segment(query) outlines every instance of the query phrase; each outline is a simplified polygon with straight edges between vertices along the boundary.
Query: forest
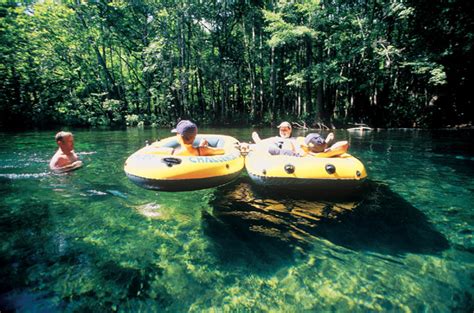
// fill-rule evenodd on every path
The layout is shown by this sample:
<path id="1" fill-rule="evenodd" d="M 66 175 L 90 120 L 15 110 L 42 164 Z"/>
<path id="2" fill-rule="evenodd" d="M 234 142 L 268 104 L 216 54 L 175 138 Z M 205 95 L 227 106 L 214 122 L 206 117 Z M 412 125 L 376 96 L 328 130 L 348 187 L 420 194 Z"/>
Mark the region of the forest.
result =
<path id="1" fill-rule="evenodd" d="M 64 126 L 78 127 L 171 126 L 180 118 L 189 118 L 203 125 L 229 126 L 272 125 L 284 119 L 313 126 L 343 127 L 352 123 L 366 123 L 373 127 L 413 127 L 428 128 L 472 125 L 472 110 L 474 22 L 473 2 L 465 0 L 223 0 L 185 0 L 7 1 L 0 3 L 0 129 Z"/>

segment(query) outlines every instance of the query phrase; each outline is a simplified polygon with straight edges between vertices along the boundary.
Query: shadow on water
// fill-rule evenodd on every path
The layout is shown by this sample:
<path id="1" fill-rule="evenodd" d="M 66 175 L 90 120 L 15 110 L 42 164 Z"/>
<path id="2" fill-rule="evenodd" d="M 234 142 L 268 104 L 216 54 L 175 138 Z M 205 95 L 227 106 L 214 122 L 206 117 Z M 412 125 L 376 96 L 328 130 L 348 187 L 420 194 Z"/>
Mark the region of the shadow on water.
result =
<path id="1" fill-rule="evenodd" d="M 437 231 L 424 214 L 399 195 L 391 190 L 387 185 L 370 181 L 367 193 L 361 201 L 351 210 L 346 211 L 334 218 L 324 217 L 315 229 L 315 234 L 325 238 L 337 245 L 343 246 L 353 250 L 362 250 L 394 255 L 398 255 L 406 253 L 435 254 L 447 249 L 450 245 L 444 235 Z"/>
<path id="2" fill-rule="evenodd" d="M 32 198 L 14 205 L 0 202 L 0 235 L 3 239 L 0 249 L 0 276 L 2 280 L 0 287 L 0 312 L 14 312 L 18 311 L 35 312 L 91 311 L 109 311 L 111 306 L 126 306 L 130 299 L 144 299 L 153 289 L 150 277 L 159 278 L 163 270 L 154 264 L 154 253 L 149 251 L 137 256 L 126 256 L 113 258 L 108 251 L 82 240 L 74 240 L 56 217 L 76 208 L 65 208 L 52 205 L 40 199 Z M 170 303 L 170 296 L 164 291 L 154 296 L 154 306 L 165 307 Z M 6 190 L 10 192 L 14 191 L 9 181 L 0 179 L 0 194 Z M 82 236 L 80 232 L 74 232 L 74 236 Z M 130 263 L 136 264 L 130 267 Z"/>
<path id="3" fill-rule="evenodd" d="M 358 198 L 348 198 L 335 201 L 325 200 L 305 200 L 286 197 L 271 196 L 261 193 L 252 186 L 248 178 L 243 178 L 235 183 L 216 190 L 214 199 L 211 203 L 213 213 L 203 213 L 204 230 L 215 244 L 216 252 L 223 263 L 249 263 L 254 268 L 264 268 L 290 262 L 298 254 L 304 254 L 318 238 L 324 238 L 335 245 L 358 251 L 368 251 L 391 255 L 400 255 L 407 253 L 433 254 L 448 249 L 448 240 L 431 225 L 424 214 L 385 185 L 375 182 L 369 182 L 364 195 Z"/>
<path id="4" fill-rule="evenodd" d="M 37 265 L 44 256 L 44 251 L 51 247 L 46 244 L 49 239 L 46 234 L 51 227 L 47 222 L 49 215 L 49 207 L 43 203 L 33 200 L 17 207 L 7 205 L 0 201 L 0 235 L 2 239 L 2 245 L 0 245 L 0 277 L 2 277 L 2 284 L 0 284 L 0 312 L 13 312 L 22 309 L 26 305 L 33 303 L 39 303 L 45 308 L 50 306 L 46 301 L 43 303 L 41 299 L 43 295 L 24 294 L 20 293 L 14 296 L 10 296 L 12 291 L 28 287 L 28 269 Z M 6 191 L 11 192 L 14 190 L 8 180 L 0 179 L 0 195 Z"/>

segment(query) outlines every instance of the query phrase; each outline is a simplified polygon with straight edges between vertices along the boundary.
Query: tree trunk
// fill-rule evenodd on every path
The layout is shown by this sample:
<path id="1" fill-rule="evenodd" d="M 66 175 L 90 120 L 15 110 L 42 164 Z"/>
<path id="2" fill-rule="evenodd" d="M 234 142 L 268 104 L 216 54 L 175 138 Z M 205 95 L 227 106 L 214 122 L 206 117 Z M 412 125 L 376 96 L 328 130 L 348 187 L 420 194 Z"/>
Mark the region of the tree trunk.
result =
<path id="1" fill-rule="evenodd" d="M 316 122 L 321 122 L 321 114 L 323 107 L 323 94 L 324 90 L 323 81 L 320 77 L 319 80 L 317 87 L 317 94 L 316 105 L 314 110 L 315 118 Z M 318 54 L 318 62 L 322 64 L 323 58 L 323 44 L 319 43 L 317 48 Z"/>
<path id="2" fill-rule="evenodd" d="M 255 75 L 255 64 L 250 47 L 246 32 L 245 20 L 243 19 L 242 23 L 242 27 L 244 36 L 243 35 L 245 49 L 247 53 L 247 63 L 249 74 L 250 81 L 251 96 L 250 115 L 252 119 L 255 117 L 256 96 Z M 253 25 L 252 28 L 252 39 L 254 39 L 255 35 L 254 36 L 255 30 Z M 252 42 L 252 48 L 254 45 Z"/>
<path id="3" fill-rule="evenodd" d="M 276 106 L 276 75 L 275 56 L 275 49 L 273 46 L 271 49 L 271 83 L 272 95 L 272 99 L 270 111 L 271 116 L 273 121 L 273 118 Z"/>
<path id="4" fill-rule="evenodd" d="M 306 97 L 306 106 L 304 110 L 304 113 L 308 112 L 312 107 L 312 80 L 311 76 L 312 60 L 313 56 L 312 47 L 312 43 L 310 39 L 309 38 L 305 40 L 306 46 L 306 66 L 307 74 L 305 87 Z"/>

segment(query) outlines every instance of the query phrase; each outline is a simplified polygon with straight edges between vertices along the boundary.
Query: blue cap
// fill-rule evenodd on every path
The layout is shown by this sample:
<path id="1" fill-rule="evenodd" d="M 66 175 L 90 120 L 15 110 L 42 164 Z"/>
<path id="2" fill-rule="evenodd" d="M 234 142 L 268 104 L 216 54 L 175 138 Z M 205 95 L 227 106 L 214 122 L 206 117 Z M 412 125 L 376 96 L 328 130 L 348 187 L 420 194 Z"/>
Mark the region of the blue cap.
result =
<path id="1" fill-rule="evenodd" d="M 177 127 L 170 132 L 177 133 L 181 134 L 179 135 L 188 134 L 196 134 L 197 132 L 197 125 L 192 122 L 188 120 L 182 120 L 175 126 Z"/>
<path id="2" fill-rule="evenodd" d="M 324 139 L 317 133 L 309 133 L 305 138 L 305 144 L 314 152 L 323 152 L 327 145 Z"/>

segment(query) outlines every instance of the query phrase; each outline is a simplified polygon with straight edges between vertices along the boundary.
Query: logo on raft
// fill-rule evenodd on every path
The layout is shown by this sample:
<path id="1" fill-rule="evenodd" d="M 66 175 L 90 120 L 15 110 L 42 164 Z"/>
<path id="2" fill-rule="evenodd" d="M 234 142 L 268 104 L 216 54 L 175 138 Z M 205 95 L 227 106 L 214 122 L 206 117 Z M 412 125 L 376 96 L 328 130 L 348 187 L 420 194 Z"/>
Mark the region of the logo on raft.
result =
<path id="1" fill-rule="evenodd" d="M 240 157 L 240 153 L 233 153 L 233 154 L 217 156 L 176 156 L 175 158 L 186 160 L 186 158 L 192 163 L 218 163 L 231 161 L 236 159 Z M 141 154 L 133 156 L 133 161 L 145 162 L 147 161 L 154 162 L 158 157 L 159 159 L 163 158 L 163 155 L 153 154 Z"/>
<path id="2" fill-rule="evenodd" d="M 233 155 L 221 156 L 199 156 L 189 157 L 189 161 L 192 163 L 216 163 L 227 162 L 233 160 L 234 160 L 240 156 L 237 154 L 231 154 Z"/>

